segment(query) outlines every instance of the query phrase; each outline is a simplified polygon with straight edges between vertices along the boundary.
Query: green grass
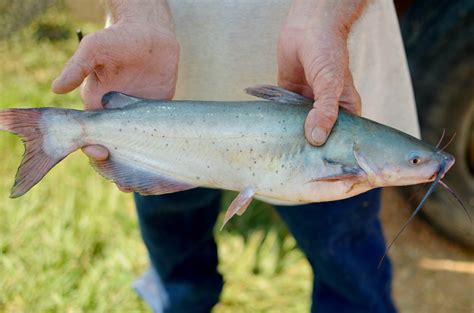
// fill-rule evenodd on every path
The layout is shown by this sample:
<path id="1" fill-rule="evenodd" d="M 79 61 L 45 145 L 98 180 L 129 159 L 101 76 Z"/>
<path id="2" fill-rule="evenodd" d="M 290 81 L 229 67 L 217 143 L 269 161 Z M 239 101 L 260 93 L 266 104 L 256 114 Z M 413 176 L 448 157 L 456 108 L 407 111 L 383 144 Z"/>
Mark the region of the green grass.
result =
<path id="1" fill-rule="evenodd" d="M 24 197 L 14 200 L 7 198 L 23 149 L 19 140 L 12 135 L 0 133 L 0 263 L 0 312 L 40 312 L 47 311 L 70 312 L 93 311 L 99 312 L 120 311 L 146 311 L 147 307 L 139 300 L 131 288 L 131 281 L 147 267 L 147 255 L 139 234 L 133 202 L 130 195 L 122 194 L 90 168 L 85 157 L 79 153 L 73 154 L 51 171 L 42 182 Z M 244 216 L 235 220 L 222 232 L 216 231 L 220 261 L 220 272 L 224 275 L 226 283 L 220 303 L 214 312 L 308 312 L 312 276 L 309 266 L 284 226 L 269 206 L 255 202 Z M 101 27 L 74 21 L 67 15 L 49 12 L 9 39 L 0 42 L 0 108 L 47 106 L 81 108 L 81 103 L 78 91 L 65 95 L 55 95 L 50 90 L 50 84 L 78 45 L 73 31 L 79 24 L 87 34 Z M 71 30 L 69 39 L 53 42 L 43 38 L 39 41 L 37 31 L 45 22 Z M 223 206 L 230 202 L 233 194 L 226 193 Z"/>

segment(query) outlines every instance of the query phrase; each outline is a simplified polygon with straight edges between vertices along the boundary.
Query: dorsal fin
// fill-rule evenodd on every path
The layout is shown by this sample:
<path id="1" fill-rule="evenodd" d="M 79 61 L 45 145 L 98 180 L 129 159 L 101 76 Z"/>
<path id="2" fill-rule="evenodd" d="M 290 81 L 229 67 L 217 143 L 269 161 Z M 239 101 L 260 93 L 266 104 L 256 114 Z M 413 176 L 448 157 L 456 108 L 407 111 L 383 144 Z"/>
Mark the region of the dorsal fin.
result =
<path id="1" fill-rule="evenodd" d="M 102 104 L 105 109 L 115 109 L 122 108 L 128 105 L 145 100 L 142 98 L 130 96 L 126 94 L 114 91 L 113 91 L 106 93 L 102 98 Z"/>
<path id="2" fill-rule="evenodd" d="M 268 100 L 282 103 L 293 104 L 304 104 L 313 105 L 314 100 L 305 97 L 276 86 L 268 85 L 258 85 L 260 86 L 250 87 L 245 89 L 246 93 L 250 95 Z"/>

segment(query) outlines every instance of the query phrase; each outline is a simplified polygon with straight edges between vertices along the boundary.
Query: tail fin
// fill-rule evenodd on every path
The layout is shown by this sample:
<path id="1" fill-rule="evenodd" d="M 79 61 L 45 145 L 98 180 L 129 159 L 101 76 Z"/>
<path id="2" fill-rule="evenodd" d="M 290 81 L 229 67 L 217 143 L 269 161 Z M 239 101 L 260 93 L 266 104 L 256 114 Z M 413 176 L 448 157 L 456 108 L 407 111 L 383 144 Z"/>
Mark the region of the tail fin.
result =
<path id="1" fill-rule="evenodd" d="M 0 111 L 0 130 L 9 132 L 18 135 L 24 143 L 25 147 L 25 152 L 21 163 L 17 171 L 14 184 L 11 191 L 10 198 L 16 198 L 24 194 L 40 181 L 49 171 L 54 166 L 69 154 L 79 147 L 71 141 L 70 146 L 63 144 L 59 147 L 54 147 L 53 151 L 45 151 L 45 137 L 48 133 L 48 123 L 42 118 L 45 113 L 55 111 L 63 113 L 68 110 L 43 108 L 41 109 L 11 109 Z"/>

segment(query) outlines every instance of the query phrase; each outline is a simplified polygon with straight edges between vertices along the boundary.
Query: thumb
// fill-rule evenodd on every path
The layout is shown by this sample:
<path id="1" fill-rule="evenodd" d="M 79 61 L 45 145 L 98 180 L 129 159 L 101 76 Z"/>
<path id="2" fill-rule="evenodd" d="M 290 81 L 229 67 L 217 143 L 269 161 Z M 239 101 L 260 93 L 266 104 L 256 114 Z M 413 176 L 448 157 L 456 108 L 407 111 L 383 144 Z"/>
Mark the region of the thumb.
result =
<path id="1" fill-rule="evenodd" d="M 97 161 L 103 161 L 108 159 L 109 157 L 109 151 L 104 146 L 98 145 L 88 145 L 90 146 L 86 146 L 82 147 L 82 150 L 88 157 Z"/>
<path id="2" fill-rule="evenodd" d="M 93 71 L 96 64 L 96 51 L 100 51 L 100 42 L 97 33 L 86 36 L 81 42 L 78 49 L 66 64 L 60 76 L 53 81 L 52 86 L 53 92 L 62 94 L 69 92 L 80 86 L 83 80 Z"/>
<path id="3" fill-rule="evenodd" d="M 319 146 L 323 145 L 326 141 L 332 129 L 337 118 L 339 105 L 338 100 L 339 97 L 335 96 L 327 96 L 321 97 L 314 103 L 313 108 L 308 114 L 305 123 L 305 135 L 307 139 L 312 145 Z"/>

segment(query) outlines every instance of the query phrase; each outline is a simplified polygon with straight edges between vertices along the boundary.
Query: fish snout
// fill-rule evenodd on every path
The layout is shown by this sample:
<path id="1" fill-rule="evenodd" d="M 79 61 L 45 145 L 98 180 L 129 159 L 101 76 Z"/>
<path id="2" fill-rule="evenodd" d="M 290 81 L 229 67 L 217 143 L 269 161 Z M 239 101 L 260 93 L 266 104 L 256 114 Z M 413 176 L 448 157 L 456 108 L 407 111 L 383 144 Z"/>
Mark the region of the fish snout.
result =
<path id="1" fill-rule="evenodd" d="M 442 162 L 443 162 L 445 168 L 445 172 L 449 171 L 450 168 L 454 165 L 455 161 L 455 157 L 449 154 L 445 153 L 444 155 L 443 153 L 443 158 Z"/>
<path id="2" fill-rule="evenodd" d="M 439 166 L 438 170 L 435 172 L 431 178 L 431 180 L 435 180 L 436 177 L 441 174 L 442 179 L 454 164 L 455 162 L 455 157 L 447 153 L 442 152 L 438 158 Z"/>
<path id="3" fill-rule="evenodd" d="M 446 167 L 446 171 L 448 171 L 451 167 L 452 166 L 453 166 L 456 161 L 456 159 L 451 154 L 447 154 L 445 157 Z"/>

